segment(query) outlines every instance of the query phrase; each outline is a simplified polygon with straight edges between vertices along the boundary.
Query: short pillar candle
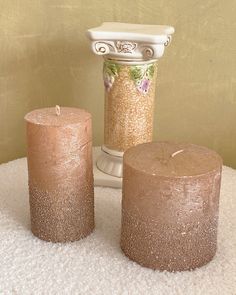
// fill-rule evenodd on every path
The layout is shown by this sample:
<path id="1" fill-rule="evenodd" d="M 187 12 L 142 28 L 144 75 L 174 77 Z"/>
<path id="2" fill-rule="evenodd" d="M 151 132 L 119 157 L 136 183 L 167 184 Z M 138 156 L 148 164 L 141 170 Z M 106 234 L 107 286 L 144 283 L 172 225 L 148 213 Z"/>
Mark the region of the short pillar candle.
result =
<path id="1" fill-rule="evenodd" d="M 94 227 L 94 198 L 93 187 L 92 154 L 91 115 L 86 111 L 76 108 L 69 108 L 56 106 L 56 108 L 47 108 L 34 110 L 26 115 L 28 152 L 27 151 L 29 186 L 29 190 L 31 221 L 31 229 L 34 235 L 46 241 L 59 242 L 75 241 L 86 236 L 91 233 Z"/>
<path id="2" fill-rule="evenodd" d="M 146 267 L 159 270 L 176 271 L 190 270 L 208 263 L 214 257 L 217 246 L 217 231 L 222 162 L 221 157 L 215 152 L 203 147 L 191 144 L 181 144 L 166 142 L 157 142 L 138 145 L 127 150 L 124 155 L 122 215 L 121 248 L 129 258 Z"/>

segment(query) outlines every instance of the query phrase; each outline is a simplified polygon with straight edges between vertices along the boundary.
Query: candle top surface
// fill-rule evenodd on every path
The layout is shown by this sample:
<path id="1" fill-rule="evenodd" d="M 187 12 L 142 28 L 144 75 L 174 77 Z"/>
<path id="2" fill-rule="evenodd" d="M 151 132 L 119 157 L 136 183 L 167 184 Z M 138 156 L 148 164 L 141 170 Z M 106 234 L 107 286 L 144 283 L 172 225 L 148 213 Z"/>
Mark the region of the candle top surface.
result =
<path id="1" fill-rule="evenodd" d="M 214 151 L 204 147 L 192 144 L 184 143 L 160 142 L 154 142 L 152 143 L 144 143 L 131 148 L 124 153 L 124 160 L 125 164 L 135 169 L 154 176 L 173 177 L 197 176 L 206 174 L 215 170 L 222 166 L 222 158 Z"/>
<path id="2" fill-rule="evenodd" d="M 37 109 L 30 112 L 25 115 L 24 119 L 28 122 L 39 125 L 59 127 L 62 126 L 79 124 L 83 123 L 88 120 L 91 119 L 91 114 L 83 109 L 67 107 L 61 107 L 58 106 L 54 107 L 38 109 Z"/>

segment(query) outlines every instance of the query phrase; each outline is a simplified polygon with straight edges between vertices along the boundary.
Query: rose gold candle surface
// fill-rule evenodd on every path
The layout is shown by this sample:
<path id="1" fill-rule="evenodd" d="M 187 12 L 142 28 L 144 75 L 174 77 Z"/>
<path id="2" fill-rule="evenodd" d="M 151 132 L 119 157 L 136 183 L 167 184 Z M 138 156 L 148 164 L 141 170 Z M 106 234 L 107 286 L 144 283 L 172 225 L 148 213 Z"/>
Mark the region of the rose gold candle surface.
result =
<path id="1" fill-rule="evenodd" d="M 221 176 L 222 160 L 218 154 L 204 147 L 188 144 L 180 144 L 165 142 L 157 142 L 138 145 L 126 151 L 124 155 L 123 188 L 121 247 L 125 254 L 131 259 L 144 266 L 155 269 L 173 271 L 190 270 L 208 263 L 214 257 L 217 246 L 217 234 L 218 212 Z"/>
<path id="2" fill-rule="evenodd" d="M 105 103 L 105 110 L 104 143 L 107 148 L 122 152 L 131 147 L 138 144 L 151 141 L 153 132 L 153 118 L 155 93 L 157 70 L 157 62 L 138 64 L 123 64 L 113 61 L 105 60 L 104 65 Z"/>
<path id="3" fill-rule="evenodd" d="M 91 115 L 82 109 L 59 107 L 34 110 L 26 115 L 28 152 L 27 154 L 28 164 L 29 188 L 31 223 L 31 228 L 34 235 L 46 241 L 58 242 L 75 241 L 88 235 L 94 229 L 94 200 L 93 187 L 92 154 Z"/>

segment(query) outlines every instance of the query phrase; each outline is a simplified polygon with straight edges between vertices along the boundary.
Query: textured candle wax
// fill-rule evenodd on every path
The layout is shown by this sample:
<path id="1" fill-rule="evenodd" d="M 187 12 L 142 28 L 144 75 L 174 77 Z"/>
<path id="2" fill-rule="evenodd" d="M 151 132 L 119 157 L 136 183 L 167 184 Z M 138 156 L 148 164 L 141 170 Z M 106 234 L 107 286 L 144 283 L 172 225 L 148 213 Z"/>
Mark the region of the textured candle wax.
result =
<path id="1" fill-rule="evenodd" d="M 105 126 L 104 130 L 105 142 L 105 146 L 110 149 L 122 152 L 131 147 L 138 144 L 151 141 L 153 132 L 153 120 L 154 104 L 157 69 L 157 63 L 155 62 L 144 64 L 133 64 L 129 65 L 125 64 L 121 64 L 114 61 L 105 61 L 104 66 L 104 82 L 106 91 L 105 94 Z"/>
<path id="2" fill-rule="evenodd" d="M 27 132 L 28 152 L 27 156 L 28 162 L 29 190 L 31 221 L 31 227 L 33 234 L 41 239 L 49 241 L 58 242 L 74 241 L 87 236 L 94 229 L 94 204 L 93 181 L 92 158 L 91 115 L 87 112 L 78 108 L 55 107 L 35 110 L 27 114 L 25 118 L 27 125 Z"/>
<path id="3" fill-rule="evenodd" d="M 124 155 L 123 187 L 122 216 L 121 248 L 128 257 L 144 266 L 156 269 L 174 271 L 188 270 L 204 265 L 214 257 L 217 246 L 217 233 L 218 213 L 222 160 L 218 154 L 204 147 L 188 144 L 179 144 L 164 142 L 142 144 L 127 150 Z"/>

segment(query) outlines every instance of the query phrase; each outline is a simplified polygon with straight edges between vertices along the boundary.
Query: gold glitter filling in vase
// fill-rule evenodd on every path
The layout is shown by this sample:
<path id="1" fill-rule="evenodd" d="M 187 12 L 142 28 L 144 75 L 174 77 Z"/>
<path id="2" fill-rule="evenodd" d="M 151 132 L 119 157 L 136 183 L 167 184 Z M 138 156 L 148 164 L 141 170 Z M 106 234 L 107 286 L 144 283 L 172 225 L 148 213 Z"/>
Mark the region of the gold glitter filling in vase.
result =
<path id="1" fill-rule="evenodd" d="M 104 136 L 105 146 L 110 149 L 122 152 L 135 145 L 151 141 L 153 132 L 153 119 L 155 92 L 157 71 L 157 63 L 146 64 L 142 65 L 133 65 L 121 64 L 110 62 L 110 66 L 108 68 L 109 72 L 104 74 L 104 81 L 106 89 L 105 98 L 105 125 Z M 104 69 L 107 69 L 107 60 L 104 64 Z"/>

